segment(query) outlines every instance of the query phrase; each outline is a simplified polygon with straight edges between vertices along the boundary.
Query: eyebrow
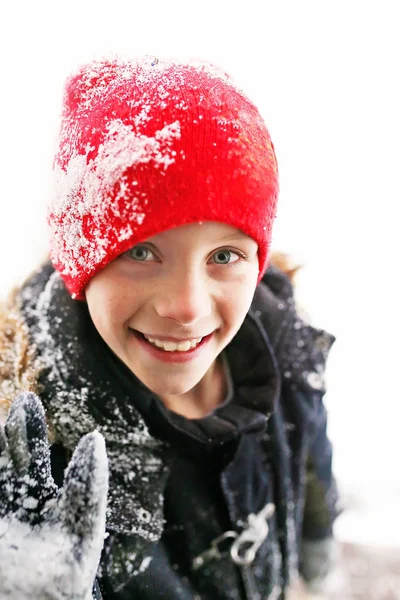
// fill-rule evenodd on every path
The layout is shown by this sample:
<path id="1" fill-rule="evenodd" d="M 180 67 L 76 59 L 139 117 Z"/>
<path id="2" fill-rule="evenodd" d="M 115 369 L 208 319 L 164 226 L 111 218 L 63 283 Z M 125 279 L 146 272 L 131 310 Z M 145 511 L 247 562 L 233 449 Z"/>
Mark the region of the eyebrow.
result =
<path id="1" fill-rule="evenodd" d="M 232 234 L 220 239 L 221 242 L 237 240 L 245 240 L 256 241 L 251 238 L 252 237 L 245 235 L 247 234 Z"/>

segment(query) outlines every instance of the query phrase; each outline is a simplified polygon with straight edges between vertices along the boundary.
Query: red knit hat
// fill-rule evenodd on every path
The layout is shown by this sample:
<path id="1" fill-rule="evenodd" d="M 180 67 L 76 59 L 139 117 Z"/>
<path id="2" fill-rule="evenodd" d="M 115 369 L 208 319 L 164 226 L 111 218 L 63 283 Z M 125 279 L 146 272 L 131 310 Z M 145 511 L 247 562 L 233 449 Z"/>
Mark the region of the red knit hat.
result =
<path id="1" fill-rule="evenodd" d="M 48 213 L 51 236 L 51 259 L 73 297 L 83 300 L 85 286 L 92 276 L 119 255 L 147 238 L 170 228 L 199 221 L 218 221 L 237 227 L 258 242 L 260 279 L 266 267 L 278 192 L 277 165 L 273 146 L 265 124 L 256 108 L 224 72 L 209 64 L 196 62 L 183 63 L 147 58 L 131 61 L 118 60 L 95 62 L 84 66 L 66 81 L 63 116 L 58 148 L 54 163 L 56 185 Z"/>

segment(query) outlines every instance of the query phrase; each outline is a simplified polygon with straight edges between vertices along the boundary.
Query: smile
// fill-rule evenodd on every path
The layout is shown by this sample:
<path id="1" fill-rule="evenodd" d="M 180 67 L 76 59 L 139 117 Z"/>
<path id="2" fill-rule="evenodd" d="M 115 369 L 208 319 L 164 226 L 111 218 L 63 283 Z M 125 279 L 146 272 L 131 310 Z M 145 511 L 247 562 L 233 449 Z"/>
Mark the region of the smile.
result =
<path id="1" fill-rule="evenodd" d="M 129 328 L 139 346 L 145 350 L 147 354 L 158 360 L 170 363 L 185 363 L 194 360 L 203 352 L 210 342 L 214 335 L 214 331 L 206 336 L 177 342 L 169 340 L 162 340 L 144 334 L 139 331 Z"/>
<path id="2" fill-rule="evenodd" d="M 191 340 L 187 340 L 183 341 L 177 343 L 169 341 L 164 341 L 153 338 L 143 334 L 145 338 L 152 344 L 158 348 L 162 349 L 167 352 L 176 352 L 174 351 L 182 352 L 186 352 L 196 347 L 200 343 L 203 338 L 202 337 Z"/>

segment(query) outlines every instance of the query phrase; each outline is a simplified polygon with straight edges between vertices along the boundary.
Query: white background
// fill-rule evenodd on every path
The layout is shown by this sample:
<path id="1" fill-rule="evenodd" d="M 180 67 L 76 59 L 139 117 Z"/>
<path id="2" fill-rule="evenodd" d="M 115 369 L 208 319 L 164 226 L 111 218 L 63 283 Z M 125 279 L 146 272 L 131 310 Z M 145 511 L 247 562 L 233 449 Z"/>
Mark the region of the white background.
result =
<path id="1" fill-rule="evenodd" d="M 316 324 L 334 333 L 338 337 L 329 361 L 327 405 L 330 413 L 330 435 L 335 445 L 335 471 L 346 495 L 354 490 L 369 511 L 361 525 L 362 535 L 379 543 L 400 543 L 400 530 L 383 517 L 398 518 L 391 510 L 400 494 L 399 455 L 399 392 L 398 251 L 399 157 L 400 126 L 399 61 L 400 53 L 398 5 L 397 1 L 241 1 L 113 0 L 51 2 L 2 2 L 0 5 L 0 150 L 1 162 L 0 220 L 0 296 L 32 269 L 46 252 L 44 208 L 48 194 L 53 149 L 64 79 L 79 63 L 111 53 L 207 58 L 229 71 L 260 108 L 275 143 L 281 174 L 281 196 L 273 247 L 290 253 L 305 266 L 298 283 L 298 295 Z M 356 516 L 339 522 L 340 536 L 356 536 Z"/>

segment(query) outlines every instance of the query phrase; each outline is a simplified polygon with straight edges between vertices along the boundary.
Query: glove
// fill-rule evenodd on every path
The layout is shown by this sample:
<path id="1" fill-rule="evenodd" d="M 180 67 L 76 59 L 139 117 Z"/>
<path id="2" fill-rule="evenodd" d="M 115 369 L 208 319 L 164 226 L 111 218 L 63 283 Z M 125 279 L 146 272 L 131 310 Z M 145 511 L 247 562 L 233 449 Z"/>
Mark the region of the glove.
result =
<path id="1" fill-rule="evenodd" d="M 92 588 L 104 540 L 106 504 L 108 484 L 108 467 L 104 440 L 100 433 L 94 432 L 83 437 L 76 448 L 66 472 L 63 486 L 59 491 L 51 476 L 50 452 L 47 437 L 44 410 L 40 401 L 33 393 L 23 393 L 17 397 L 11 408 L 4 430 L 0 426 L 0 596 L 2 600 L 91 600 Z"/>
<path id="2" fill-rule="evenodd" d="M 332 537 L 319 540 L 302 540 L 301 544 L 300 563 L 300 572 L 309 591 L 313 593 L 322 593 L 324 590 L 324 585 L 328 576 L 332 571 L 337 561 L 338 553 L 337 543 Z"/>

